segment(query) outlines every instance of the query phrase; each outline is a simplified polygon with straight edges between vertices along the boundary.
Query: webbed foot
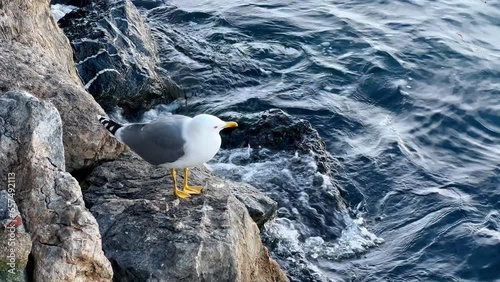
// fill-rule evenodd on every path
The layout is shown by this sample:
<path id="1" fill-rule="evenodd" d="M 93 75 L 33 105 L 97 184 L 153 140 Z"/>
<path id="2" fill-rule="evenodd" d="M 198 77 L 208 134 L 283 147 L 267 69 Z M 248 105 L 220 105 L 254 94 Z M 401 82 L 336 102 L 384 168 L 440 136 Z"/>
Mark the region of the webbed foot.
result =
<path id="1" fill-rule="evenodd" d="M 188 193 L 189 194 L 201 194 L 201 192 L 203 189 L 203 187 L 201 186 L 184 186 L 183 189 L 183 191 Z"/>
<path id="2" fill-rule="evenodd" d="M 190 193 L 186 192 L 188 191 L 183 191 L 176 188 L 174 188 L 174 195 L 178 197 L 179 198 L 188 198 L 190 197 Z"/>

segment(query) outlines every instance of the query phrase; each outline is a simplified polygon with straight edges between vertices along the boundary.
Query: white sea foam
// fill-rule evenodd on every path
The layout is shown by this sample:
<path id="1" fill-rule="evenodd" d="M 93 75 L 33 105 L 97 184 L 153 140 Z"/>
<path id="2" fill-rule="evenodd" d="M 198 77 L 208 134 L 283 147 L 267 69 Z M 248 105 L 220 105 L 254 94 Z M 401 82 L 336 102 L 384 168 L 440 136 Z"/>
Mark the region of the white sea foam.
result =
<path id="1" fill-rule="evenodd" d="M 272 152 L 263 148 L 257 149 L 249 147 L 229 150 L 221 150 L 216 160 L 208 164 L 208 168 L 217 174 L 250 183 L 264 191 L 271 193 L 276 192 L 280 183 L 296 194 L 301 207 L 310 207 L 310 199 L 305 187 L 312 184 L 315 178 L 322 180 L 319 188 L 323 190 L 325 194 L 335 193 L 336 189 L 332 189 L 333 185 L 329 176 L 317 172 L 317 166 L 314 156 L 308 154 L 304 155 L 296 153 L 292 155 L 285 152 Z M 365 253 L 368 249 L 381 244 L 384 240 L 369 231 L 365 226 L 363 218 L 351 218 L 346 209 L 338 210 L 346 226 L 339 237 L 333 241 L 328 241 L 319 236 L 303 236 L 310 233 L 312 227 L 306 226 L 300 221 L 301 215 L 300 207 L 287 206 L 281 207 L 277 219 L 266 224 L 266 236 L 277 239 L 276 252 L 302 253 L 304 258 L 308 257 L 313 259 L 320 258 L 340 260 Z M 280 213 L 289 213 L 291 218 L 279 217 Z M 262 157 L 256 160 L 255 155 Z"/>
<path id="2" fill-rule="evenodd" d="M 304 249 L 307 250 L 307 254 L 313 258 L 321 258 L 339 260 L 352 257 L 364 253 L 369 249 L 383 243 L 383 239 L 370 232 L 364 225 L 364 219 L 360 217 L 360 218 L 353 219 L 346 215 L 344 215 L 344 219 L 347 225 L 338 239 L 333 242 L 326 242 L 320 237 L 311 237 L 306 239 L 304 245 Z"/>
<path id="3" fill-rule="evenodd" d="M 129 123 L 128 120 L 125 119 L 123 115 L 124 110 L 123 109 L 119 107 L 115 107 L 112 111 L 108 113 L 109 117 L 116 122 L 123 124 L 125 124 Z"/>
<path id="4" fill-rule="evenodd" d="M 54 16 L 55 20 L 58 21 L 68 13 L 78 8 L 78 7 L 70 5 L 54 4 L 55 5 L 51 5 L 51 11 Z"/>
<path id="5" fill-rule="evenodd" d="M 300 234 L 296 226 L 297 222 L 284 218 L 278 218 L 271 222 L 267 223 L 265 231 L 267 236 L 279 238 L 279 243 L 276 245 L 279 253 L 284 251 L 294 253 L 301 253 L 308 257 L 315 259 L 319 258 L 333 260 L 340 260 L 350 258 L 364 253 L 376 246 L 381 244 L 385 241 L 369 231 L 364 225 L 362 218 L 353 219 L 345 215 L 345 220 L 347 224 L 346 228 L 342 231 L 342 235 L 336 240 L 332 241 L 325 241 L 321 236 L 312 236 L 304 239 L 300 239 Z"/>
<path id="6" fill-rule="evenodd" d="M 143 115 L 137 120 L 128 120 L 123 116 L 124 110 L 119 107 L 115 107 L 112 111 L 108 113 L 109 117 L 115 121 L 122 124 L 126 124 L 132 122 L 136 122 L 147 123 L 155 120 L 163 116 L 167 116 L 172 114 L 172 112 L 179 108 L 182 104 L 182 100 L 178 99 L 169 104 L 159 104 L 155 106 L 149 110 L 143 113 Z"/>
<path id="7" fill-rule="evenodd" d="M 178 99 L 173 102 L 169 104 L 159 104 L 144 113 L 142 117 L 141 122 L 146 122 L 144 123 L 150 122 L 157 119 L 159 117 L 172 114 L 172 112 L 179 108 L 182 103 L 182 99 Z"/>

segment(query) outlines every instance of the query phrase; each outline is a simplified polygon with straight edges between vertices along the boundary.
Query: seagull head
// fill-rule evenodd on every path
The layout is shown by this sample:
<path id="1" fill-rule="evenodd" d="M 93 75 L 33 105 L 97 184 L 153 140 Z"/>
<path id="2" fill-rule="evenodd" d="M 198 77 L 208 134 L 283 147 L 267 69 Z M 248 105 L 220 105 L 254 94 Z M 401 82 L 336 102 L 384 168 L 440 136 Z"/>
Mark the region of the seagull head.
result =
<path id="1" fill-rule="evenodd" d="M 190 127 L 197 131 L 197 132 L 204 133 L 212 134 L 216 133 L 218 134 L 222 129 L 229 128 L 237 127 L 238 125 L 236 122 L 232 121 L 227 122 L 222 120 L 215 116 L 207 114 L 201 114 L 194 117 L 193 118 L 190 123 Z"/>

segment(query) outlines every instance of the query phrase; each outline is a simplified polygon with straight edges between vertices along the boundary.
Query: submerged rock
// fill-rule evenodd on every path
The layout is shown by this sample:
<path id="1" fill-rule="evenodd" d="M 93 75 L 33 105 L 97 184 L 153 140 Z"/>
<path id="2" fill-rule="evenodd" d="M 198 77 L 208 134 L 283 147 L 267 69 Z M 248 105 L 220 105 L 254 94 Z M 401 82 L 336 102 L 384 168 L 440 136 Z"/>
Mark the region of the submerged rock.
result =
<path id="1" fill-rule="evenodd" d="M 67 39 L 57 25 L 52 17 L 47 0 L 0 0 L 0 95 L 10 90 L 24 89 L 39 98 L 50 101 L 55 105 L 61 115 L 64 133 L 63 137 L 66 167 L 70 171 L 94 164 L 103 159 L 109 159 L 118 155 L 125 148 L 107 134 L 96 120 L 96 114 L 104 115 L 104 111 L 84 89 L 75 71 L 71 48 Z"/>
<path id="2" fill-rule="evenodd" d="M 56 4 L 69 5 L 78 7 L 82 7 L 91 3 L 92 3 L 93 0 L 50 0 L 50 4 L 52 5 Z"/>
<path id="3" fill-rule="evenodd" d="M 156 47 L 149 30 L 136 8 L 129 0 L 99 0 L 67 14 L 59 21 L 59 25 L 63 28 L 66 35 L 70 40 L 74 53 L 74 58 L 79 75 L 85 85 L 85 89 L 89 91 L 105 109 L 110 110 L 118 105 L 128 111 L 137 111 L 172 98 L 179 98 L 180 90 L 157 65 L 158 61 Z"/>
<path id="4" fill-rule="evenodd" d="M 246 180 L 279 203 L 276 219 L 265 226 L 262 231 L 262 240 L 276 260 L 293 281 L 306 281 L 317 282 L 330 281 L 311 262 L 317 258 L 319 250 L 327 249 L 340 239 L 350 223 L 348 210 L 339 187 L 335 182 L 338 161 L 328 153 L 320 136 L 308 121 L 297 118 L 277 109 L 242 116 L 227 114 L 224 119 L 237 121 L 239 126 L 222 139 L 226 149 L 219 153 L 210 165 L 217 174 L 237 181 Z M 329 242 L 321 245 L 316 241 Z"/>
<path id="5" fill-rule="evenodd" d="M 19 208 L 23 222 L 32 239 L 32 251 L 34 268 L 33 275 L 35 281 L 110 281 L 112 277 L 112 267 L 102 252 L 100 236 L 96 220 L 89 211 L 85 208 L 80 187 L 75 179 L 65 171 L 65 164 L 61 121 L 58 111 L 51 103 L 38 99 L 24 91 L 12 91 L 0 96 L 0 173 L 3 183 L 7 183 L 7 176 L 11 173 L 15 174 L 15 201 Z"/>
<path id="6" fill-rule="evenodd" d="M 188 199 L 176 199 L 172 192 L 172 182 L 167 169 L 150 165 L 132 154 L 126 154 L 117 160 L 105 163 L 95 169 L 87 180 L 88 187 L 85 193 L 85 200 L 99 223 L 106 255 L 112 263 L 116 281 L 289 281 L 274 260 L 269 257 L 267 250 L 261 243 L 258 228 L 241 202 L 233 194 L 237 194 L 241 184 L 224 181 L 212 175 L 205 169 L 195 168 L 190 171 L 189 181 L 191 185 L 206 184 L 202 195 L 195 195 Z M 258 192 L 246 187 L 242 198 L 265 199 L 254 203 L 272 204 L 273 214 L 276 208 L 275 203 L 263 195 L 244 197 Z M 182 184 L 182 178 L 178 174 L 178 182 Z M 266 221 L 261 215 L 257 220 Z"/>
<path id="7" fill-rule="evenodd" d="M 164 5 L 168 3 L 168 0 L 131 0 L 134 4 L 136 6 L 140 8 L 144 8 L 148 10 Z"/>
<path id="8" fill-rule="evenodd" d="M 319 134 L 308 121 L 294 117 L 279 109 L 272 109 L 267 111 L 248 115 L 228 118 L 238 120 L 238 127 L 229 135 L 223 135 L 224 140 L 223 144 L 224 148 L 236 148 L 250 146 L 253 148 L 263 147 L 271 150 L 282 151 L 296 151 L 300 153 L 314 154 L 320 172 L 328 174 L 331 173 L 332 165 L 336 161 L 327 151 L 324 143 Z"/>

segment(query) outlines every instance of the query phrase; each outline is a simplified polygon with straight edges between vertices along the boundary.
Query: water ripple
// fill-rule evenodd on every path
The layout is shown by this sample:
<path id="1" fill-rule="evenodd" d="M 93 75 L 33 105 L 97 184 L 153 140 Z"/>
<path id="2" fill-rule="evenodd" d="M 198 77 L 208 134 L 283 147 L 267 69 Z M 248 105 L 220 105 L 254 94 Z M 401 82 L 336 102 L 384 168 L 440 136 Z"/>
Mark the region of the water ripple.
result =
<path id="1" fill-rule="evenodd" d="M 187 105 L 177 102 L 175 112 L 191 114 L 206 112 L 220 114 L 230 112 L 237 116 L 277 107 L 295 116 L 309 120 L 322 136 L 330 152 L 341 160 L 331 181 L 341 187 L 348 213 L 355 215 L 353 220 L 363 219 L 363 224 L 351 229 L 334 222 L 346 222 L 328 208 L 309 182 L 314 176 L 301 174 L 281 158 L 295 152 L 270 152 L 268 161 L 237 163 L 242 160 L 222 153 L 216 170 L 223 175 L 235 175 L 265 191 L 280 203 L 279 219 L 270 227 L 267 239 L 271 250 L 294 281 L 491 281 L 500 279 L 499 214 L 500 204 L 500 57 L 500 5 L 498 1 L 361 0 L 349 1 L 238 1 L 188 0 L 147 7 L 143 10 L 158 42 L 161 64 L 190 97 Z M 282 168 L 270 172 L 269 167 Z M 375 237 L 367 236 L 362 228 Z"/>

